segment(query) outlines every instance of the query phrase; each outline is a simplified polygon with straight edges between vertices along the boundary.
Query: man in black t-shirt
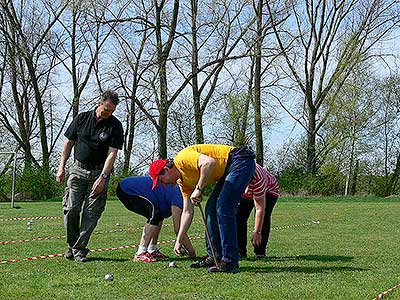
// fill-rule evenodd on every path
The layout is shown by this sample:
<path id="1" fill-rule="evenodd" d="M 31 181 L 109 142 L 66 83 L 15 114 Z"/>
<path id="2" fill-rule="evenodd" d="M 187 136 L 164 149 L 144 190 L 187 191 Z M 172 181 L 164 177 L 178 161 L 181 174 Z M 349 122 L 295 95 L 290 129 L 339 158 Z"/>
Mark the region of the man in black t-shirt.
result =
<path id="1" fill-rule="evenodd" d="M 80 262 L 86 262 L 88 252 L 87 245 L 101 215 L 105 208 L 109 178 L 117 155 L 118 149 L 122 149 L 123 143 L 123 130 L 121 122 L 112 115 L 119 101 L 117 93 L 109 90 L 103 93 L 96 109 L 78 114 L 69 126 L 65 133 L 66 140 L 63 145 L 56 181 L 60 183 L 65 175 L 65 165 L 74 146 L 74 163 L 68 179 L 66 192 L 63 198 L 64 222 L 66 230 L 68 247 L 64 254 L 67 259 L 74 259 Z M 82 217 L 79 216 L 83 205 Z"/>

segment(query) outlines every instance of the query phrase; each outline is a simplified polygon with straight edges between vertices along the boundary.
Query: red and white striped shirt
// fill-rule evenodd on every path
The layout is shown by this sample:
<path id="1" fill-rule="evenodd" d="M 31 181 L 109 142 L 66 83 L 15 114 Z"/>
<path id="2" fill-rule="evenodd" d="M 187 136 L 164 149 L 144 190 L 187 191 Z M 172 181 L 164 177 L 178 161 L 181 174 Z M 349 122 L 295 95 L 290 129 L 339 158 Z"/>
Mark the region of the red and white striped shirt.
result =
<path id="1" fill-rule="evenodd" d="M 279 197 L 280 193 L 279 184 L 275 176 L 273 175 L 261 166 L 256 164 L 255 172 L 249 184 L 243 197 L 244 198 L 262 197 L 267 193 Z"/>

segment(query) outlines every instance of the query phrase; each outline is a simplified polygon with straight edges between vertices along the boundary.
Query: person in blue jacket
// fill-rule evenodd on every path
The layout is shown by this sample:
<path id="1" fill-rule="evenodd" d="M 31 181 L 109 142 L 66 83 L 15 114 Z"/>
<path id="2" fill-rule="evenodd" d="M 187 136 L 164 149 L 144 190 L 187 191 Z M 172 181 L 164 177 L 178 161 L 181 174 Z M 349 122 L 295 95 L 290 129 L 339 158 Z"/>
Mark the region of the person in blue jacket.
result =
<path id="1" fill-rule="evenodd" d="M 145 217 L 147 221 L 144 226 L 140 244 L 134 258 L 135 261 L 147 263 L 148 262 L 154 262 L 158 259 L 163 259 L 168 258 L 157 248 L 157 242 L 163 220 L 172 215 L 175 233 L 179 233 L 180 220 L 183 207 L 183 200 L 181 192 L 177 185 L 169 185 L 167 186 L 159 185 L 152 191 L 152 178 L 145 176 L 138 176 L 136 177 L 129 177 L 120 181 L 116 190 L 116 194 L 119 199 L 127 209 Z M 191 257 L 196 257 L 195 251 L 188 236 L 186 234 L 184 245 L 188 255 Z"/>

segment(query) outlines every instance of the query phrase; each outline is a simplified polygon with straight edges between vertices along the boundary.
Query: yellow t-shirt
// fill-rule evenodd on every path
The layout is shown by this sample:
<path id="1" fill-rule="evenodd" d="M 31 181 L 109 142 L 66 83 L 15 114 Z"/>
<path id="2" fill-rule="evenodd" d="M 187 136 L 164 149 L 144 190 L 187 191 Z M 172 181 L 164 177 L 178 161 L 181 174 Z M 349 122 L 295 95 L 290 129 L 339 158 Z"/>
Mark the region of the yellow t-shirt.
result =
<path id="1" fill-rule="evenodd" d="M 210 178 L 207 179 L 207 185 L 218 181 L 224 174 L 230 151 L 234 148 L 233 146 L 210 144 L 197 144 L 185 148 L 178 153 L 174 159 L 174 164 L 183 177 L 177 182 L 181 190 L 184 199 L 188 199 L 194 190 L 199 179 L 200 173 L 198 166 L 198 159 L 201 154 L 214 158 L 216 162 L 215 168 Z"/>

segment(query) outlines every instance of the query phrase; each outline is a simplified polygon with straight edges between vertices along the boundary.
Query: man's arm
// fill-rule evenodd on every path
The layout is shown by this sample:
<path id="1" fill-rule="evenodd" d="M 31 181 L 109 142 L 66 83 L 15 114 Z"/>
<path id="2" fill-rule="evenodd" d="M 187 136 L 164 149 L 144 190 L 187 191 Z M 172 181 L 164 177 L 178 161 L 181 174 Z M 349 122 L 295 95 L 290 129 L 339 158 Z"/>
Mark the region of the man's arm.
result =
<path id="1" fill-rule="evenodd" d="M 105 174 L 108 178 L 113 168 L 114 163 L 117 156 L 118 150 L 119 149 L 115 148 L 109 147 L 109 149 L 107 157 L 101 174 Z M 89 197 L 94 197 L 101 193 L 104 189 L 105 185 L 107 179 L 100 176 L 93 184 L 91 193 Z"/>
<path id="2" fill-rule="evenodd" d="M 203 154 L 201 154 L 198 159 L 198 162 L 197 162 L 199 170 L 199 179 L 195 189 L 191 195 L 191 201 L 195 204 L 199 204 L 202 200 L 202 196 L 203 190 L 206 186 L 208 182 L 208 179 L 211 175 L 214 170 L 216 162 L 215 161 L 212 157 L 207 156 Z"/>
<path id="3" fill-rule="evenodd" d="M 59 183 L 61 183 L 65 176 L 65 169 L 66 163 L 68 159 L 70 156 L 72 148 L 73 147 L 75 142 L 71 140 L 68 139 L 64 142 L 61 154 L 60 161 L 58 169 L 56 176 L 56 181 Z"/>
<path id="4" fill-rule="evenodd" d="M 182 209 L 177 206 L 173 205 L 172 204 L 171 209 L 175 233 L 178 234 L 179 232 L 180 225 L 182 212 Z M 188 252 L 189 257 L 195 257 L 196 255 L 194 248 L 191 242 L 187 233 L 183 233 L 182 236 L 182 243 Z"/>
<path id="5" fill-rule="evenodd" d="M 253 245 L 257 245 L 257 246 L 261 244 L 261 233 L 263 225 L 265 210 L 266 203 L 265 202 L 265 193 L 263 196 L 259 197 L 253 197 L 256 211 L 255 214 L 255 221 L 254 230 L 252 236 L 252 241 Z"/>
<path id="6" fill-rule="evenodd" d="M 187 232 L 192 222 L 194 211 L 194 206 L 190 199 L 189 199 L 185 198 L 187 199 L 183 199 L 183 210 L 181 216 L 180 224 L 178 233 L 174 249 L 174 251 L 177 255 L 181 255 L 181 248 L 185 239 L 185 235 L 187 238 Z"/>

